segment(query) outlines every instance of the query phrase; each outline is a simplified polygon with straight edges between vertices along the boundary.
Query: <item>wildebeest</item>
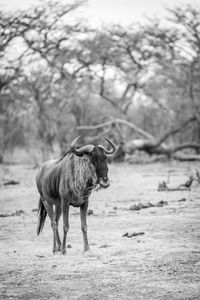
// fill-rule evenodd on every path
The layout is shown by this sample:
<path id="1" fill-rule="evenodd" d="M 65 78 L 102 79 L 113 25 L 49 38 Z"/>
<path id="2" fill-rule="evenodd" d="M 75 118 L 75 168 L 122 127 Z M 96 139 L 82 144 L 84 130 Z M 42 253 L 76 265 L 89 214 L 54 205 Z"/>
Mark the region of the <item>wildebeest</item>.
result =
<path id="1" fill-rule="evenodd" d="M 95 187 L 106 188 L 109 186 L 108 174 L 108 169 L 106 160 L 108 155 L 113 154 L 116 150 L 116 145 L 108 139 L 106 139 L 112 148 L 109 150 L 100 145 L 96 146 L 92 145 L 86 145 L 81 147 L 77 147 L 77 142 L 79 138 L 78 136 L 71 144 L 71 149 L 64 155 L 60 158 L 47 161 L 41 167 L 36 177 L 36 183 L 40 196 L 38 208 L 38 219 L 37 234 L 39 235 L 43 228 L 46 216 L 48 214 L 50 218 L 53 232 L 53 253 L 61 250 L 62 254 L 66 254 L 66 238 L 69 227 L 69 206 L 80 207 L 81 227 L 83 233 L 84 251 L 90 250 L 89 249 L 87 234 L 87 223 L 86 223 L 88 204 L 88 199 L 92 191 Z M 58 224 L 61 214 L 63 214 L 63 240 L 61 245 L 58 229 Z"/>

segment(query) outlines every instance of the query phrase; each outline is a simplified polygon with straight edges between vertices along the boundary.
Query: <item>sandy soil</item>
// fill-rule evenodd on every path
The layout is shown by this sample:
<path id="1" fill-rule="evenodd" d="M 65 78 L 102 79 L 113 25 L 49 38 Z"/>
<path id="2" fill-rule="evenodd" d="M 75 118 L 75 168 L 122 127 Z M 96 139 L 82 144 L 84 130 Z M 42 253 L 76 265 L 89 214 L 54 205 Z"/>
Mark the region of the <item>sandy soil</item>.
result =
<path id="1" fill-rule="evenodd" d="M 0 238 L 1 242 L 0 253 L 0 299 L 109 299 L 200 299 L 200 187 L 194 184 L 191 191 L 157 192 L 158 183 L 167 178 L 170 172 L 170 184 L 175 185 L 185 182 L 189 173 L 199 165 L 179 164 L 173 162 L 169 164 L 139 165 L 118 164 L 109 166 L 109 176 L 112 183 L 109 189 L 92 193 L 89 209 L 93 210 L 93 214 L 88 216 L 88 231 L 91 253 L 83 254 L 83 247 L 82 234 L 80 227 L 79 209 L 71 207 L 70 212 L 70 228 L 68 236 L 68 251 L 66 256 L 52 254 L 52 232 L 48 218 L 41 236 L 36 237 L 37 211 L 38 196 L 35 185 L 35 175 L 37 171 L 28 166 L 14 165 L 0 166 L 0 207 L 1 211 L 0 226 Z M 162 200 L 169 203 L 162 207 L 151 207 L 137 211 L 129 209 L 133 204 L 150 202 L 155 204 Z M 145 232 L 142 236 L 122 237 L 126 232 L 131 233 Z M 18 185 L 3 185 L 5 181 L 11 179 L 20 181 Z M 60 226 L 60 232 L 62 237 L 62 220 Z"/>

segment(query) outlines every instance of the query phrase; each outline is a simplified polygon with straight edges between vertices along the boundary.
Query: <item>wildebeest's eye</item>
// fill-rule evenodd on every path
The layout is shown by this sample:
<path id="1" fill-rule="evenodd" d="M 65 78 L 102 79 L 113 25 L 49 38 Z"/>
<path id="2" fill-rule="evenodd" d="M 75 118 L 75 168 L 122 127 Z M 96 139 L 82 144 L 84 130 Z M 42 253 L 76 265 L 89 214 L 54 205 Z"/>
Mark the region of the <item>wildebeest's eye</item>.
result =
<path id="1" fill-rule="evenodd" d="M 92 154 L 88 154 L 89 157 L 92 163 L 94 163 L 96 160 L 94 155 Z"/>

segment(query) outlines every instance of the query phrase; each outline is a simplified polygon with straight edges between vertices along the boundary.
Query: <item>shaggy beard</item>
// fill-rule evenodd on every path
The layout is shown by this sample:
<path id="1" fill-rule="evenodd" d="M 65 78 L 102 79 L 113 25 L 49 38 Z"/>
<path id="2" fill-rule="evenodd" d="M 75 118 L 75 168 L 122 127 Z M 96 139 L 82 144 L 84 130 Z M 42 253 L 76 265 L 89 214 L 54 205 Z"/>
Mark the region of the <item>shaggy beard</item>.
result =
<path id="1" fill-rule="evenodd" d="M 99 183 L 97 184 L 96 185 L 94 189 L 95 192 L 100 191 L 98 190 L 102 189 L 102 187 Z"/>

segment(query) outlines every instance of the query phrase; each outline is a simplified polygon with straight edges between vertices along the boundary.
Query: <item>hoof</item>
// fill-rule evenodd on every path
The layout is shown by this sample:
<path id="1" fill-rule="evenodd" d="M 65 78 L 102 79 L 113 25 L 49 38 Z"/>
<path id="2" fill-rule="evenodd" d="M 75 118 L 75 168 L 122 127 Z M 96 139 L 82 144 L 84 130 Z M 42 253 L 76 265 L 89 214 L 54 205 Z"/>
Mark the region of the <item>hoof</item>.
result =
<path id="1" fill-rule="evenodd" d="M 89 246 L 88 246 L 84 248 L 84 252 L 86 252 L 91 251 Z"/>
<path id="2" fill-rule="evenodd" d="M 57 254 L 56 253 L 61 251 L 61 249 L 59 248 L 55 248 L 57 249 L 53 249 L 52 252 L 53 254 Z"/>
<path id="3" fill-rule="evenodd" d="M 66 255 L 67 251 L 66 253 L 66 249 L 62 249 L 61 252 L 62 255 Z"/>
<path id="4" fill-rule="evenodd" d="M 90 257 L 94 257 L 95 256 L 91 250 L 89 249 L 85 251 L 85 249 L 83 253 L 85 255 L 83 256 Z"/>
<path id="5" fill-rule="evenodd" d="M 83 255 L 88 258 L 95 259 L 96 260 L 97 259 L 101 259 L 101 255 L 99 255 L 99 254 L 95 252 L 95 253 L 90 250 L 86 251 L 85 252 L 84 250 Z"/>

